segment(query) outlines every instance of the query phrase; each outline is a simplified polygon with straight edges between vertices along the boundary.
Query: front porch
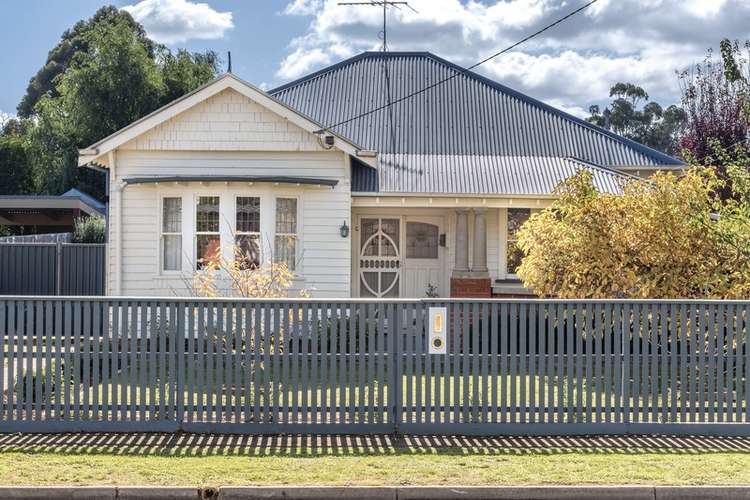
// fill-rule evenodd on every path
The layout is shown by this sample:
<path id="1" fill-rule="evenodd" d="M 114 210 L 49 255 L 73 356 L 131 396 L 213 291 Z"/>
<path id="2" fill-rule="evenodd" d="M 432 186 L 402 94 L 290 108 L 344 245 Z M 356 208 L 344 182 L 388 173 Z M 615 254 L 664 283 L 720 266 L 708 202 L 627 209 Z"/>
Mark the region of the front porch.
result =
<path id="1" fill-rule="evenodd" d="M 496 296 L 528 296 L 532 293 L 523 287 L 514 272 L 517 265 L 514 236 L 517 228 L 533 211 L 543 208 L 550 202 L 546 199 L 534 198 L 493 199 L 476 197 L 437 197 L 364 196 L 352 198 L 352 297 L 422 298 L 427 297 L 485 298 Z"/>

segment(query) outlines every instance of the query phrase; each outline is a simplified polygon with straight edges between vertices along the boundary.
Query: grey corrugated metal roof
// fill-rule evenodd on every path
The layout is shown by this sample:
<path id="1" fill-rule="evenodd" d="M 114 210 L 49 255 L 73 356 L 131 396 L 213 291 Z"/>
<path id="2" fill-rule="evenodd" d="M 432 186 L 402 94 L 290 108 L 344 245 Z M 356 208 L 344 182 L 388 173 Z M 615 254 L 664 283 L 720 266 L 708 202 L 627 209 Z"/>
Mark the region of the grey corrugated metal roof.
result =
<path id="1" fill-rule="evenodd" d="M 550 157 L 520 157 L 465 155 L 402 155 L 386 154 L 381 156 L 378 170 L 355 162 L 352 172 L 352 189 L 357 192 L 376 193 L 487 194 L 528 195 L 551 194 L 559 183 L 582 169 L 590 170 L 594 184 L 600 192 L 621 194 L 624 181 L 631 177 L 624 174 L 573 159 Z"/>
<path id="2" fill-rule="evenodd" d="M 378 189 L 404 192 L 425 192 L 426 186 L 434 192 L 550 194 L 549 179 L 557 179 L 565 167 L 567 158 L 579 158 L 588 163 L 605 167 L 674 165 L 682 162 L 662 153 L 602 129 L 472 72 L 466 72 L 439 86 L 382 110 L 332 129 L 365 148 L 378 151 L 383 172 L 378 174 Z M 367 52 L 270 91 L 271 95 L 326 126 L 338 123 L 387 103 L 386 68 L 390 81 L 391 99 L 395 100 L 462 71 L 460 67 L 429 53 Z M 372 185 L 354 183 L 354 191 L 368 191 Z M 606 178 L 618 175 L 611 171 Z"/>

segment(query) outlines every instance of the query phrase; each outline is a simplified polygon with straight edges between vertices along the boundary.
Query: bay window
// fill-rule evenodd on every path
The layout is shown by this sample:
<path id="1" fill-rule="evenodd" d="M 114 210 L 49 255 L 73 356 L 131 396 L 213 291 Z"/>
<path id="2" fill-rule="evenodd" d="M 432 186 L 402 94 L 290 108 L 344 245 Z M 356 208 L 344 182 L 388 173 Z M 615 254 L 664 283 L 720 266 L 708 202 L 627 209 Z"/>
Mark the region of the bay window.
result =
<path id="1" fill-rule="evenodd" d="M 162 201 L 161 247 L 162 247 L 161 271 L 181 271 L 182 241 L 182 199 L 179 197 L 164 197 Z"/>
<path id="2" fill-rule="evenodd" d="M 261 221 L 260 214 L 260 197 L 238 196 L 236 200 L 235 249 L 235 259 L 238 259 L 241 269 L 250 269 L 259 268 L 261 263 L 260 246 Z"/>
<path id="3" fill-rule="evenodd" d="M 297 222 L 298 218 L 297 209 L 297 198 L 276 198 L 276 208 L 274 258 L 278 262 L 285 262 L 291 271 L 296 270 L 297 245 Z"/>
<path id="4" fill-rule="evenodd" d="M 209 266 L 219 258 L 221 250 L 220 235 L 220 200 L 219 196 L 198 196 L 196 206 L 196 269 L 200 270 Z"/>

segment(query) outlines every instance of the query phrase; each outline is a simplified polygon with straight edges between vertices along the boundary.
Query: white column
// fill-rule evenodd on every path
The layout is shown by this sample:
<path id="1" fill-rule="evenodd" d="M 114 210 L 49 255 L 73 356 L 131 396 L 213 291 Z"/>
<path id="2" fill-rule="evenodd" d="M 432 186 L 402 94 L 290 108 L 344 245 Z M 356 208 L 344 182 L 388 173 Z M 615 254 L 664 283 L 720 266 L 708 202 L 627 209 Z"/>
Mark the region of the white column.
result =
<path id="1" fill-rule="evenodd" d="M 487 263 L 487 233 L 486 212 L 486 208 L 474 208 L 474 227 L 472 273 L 473 274 L 482 277 L 487 276 L 488 272 Z"/>
<path id="2" fill-rule="evenodd" d="M 455 258 L 455 265 L 453 271 L 454 276 L 466 275 L 469 271 L 469 239 L 468 216 L 468 209 L 458 209 L 456 212 L 456 235 Z"/>

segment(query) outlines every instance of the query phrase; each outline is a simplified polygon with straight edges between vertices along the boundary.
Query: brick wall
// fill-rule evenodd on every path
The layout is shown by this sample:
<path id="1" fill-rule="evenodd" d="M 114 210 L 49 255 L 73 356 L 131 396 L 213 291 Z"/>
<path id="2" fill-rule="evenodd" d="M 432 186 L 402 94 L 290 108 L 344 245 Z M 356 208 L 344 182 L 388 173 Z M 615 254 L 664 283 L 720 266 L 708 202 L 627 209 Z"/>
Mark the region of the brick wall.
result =
<path id="1" fill-rule="evenodd" d="M 455 278 L 451 278 L 451 298 L 490 298 L 492 295 L 491 278 Z"/>

